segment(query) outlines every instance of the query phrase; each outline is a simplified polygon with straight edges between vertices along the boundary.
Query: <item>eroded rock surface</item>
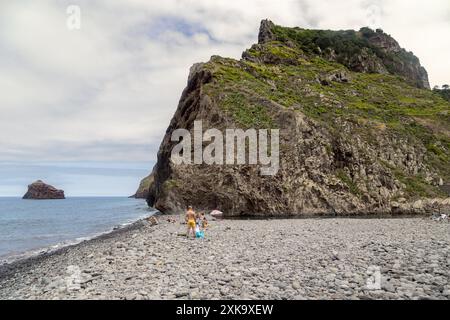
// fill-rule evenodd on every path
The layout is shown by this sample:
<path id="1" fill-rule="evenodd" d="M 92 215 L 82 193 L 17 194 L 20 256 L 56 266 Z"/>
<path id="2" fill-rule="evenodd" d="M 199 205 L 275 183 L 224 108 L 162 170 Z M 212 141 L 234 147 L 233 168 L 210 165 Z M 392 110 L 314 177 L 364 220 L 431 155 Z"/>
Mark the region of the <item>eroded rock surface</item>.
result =
<path id="1" fill-rule="evenodd" d="M 54 187 L 50 185 L 46 184 L 42 181 L 41 180 L 37 180 L 37 181 L 29 185 L 27 193 L 23 196 L 23 199 L 34 199 L 38 200 L 53 199 L 65 199 L 64 191 L 62 190 L 57 189 Z"/>
<path id="2" fill-rule="evenodd" d="M 142 199 L 146 199 L 148 198 L 150 186 L 153 184 L 153 174 L 150 174 L 150 175 L 141 180 L 140 184 L 136 192 L 131 198 Z"/>
<path id="3" fill-rule="evenodd" d="M 381 31 L 333 32 L 280 27 L 263 20 L 259 36 L 259 42 L 244 53 L 241 61 L 213 56 L 209 62 L 196 64 L 191 69 L 187 85 L 161 145 L 147 202 L 165 214 L 183 212 L 188 204 L 207 211 L 219 208 L 228 216 L 251 215 L 353 215 L 376 214 L 422 214 L 436 210 L 436 206 L 443 206 L 448 195 L 444 186 L 450 182 L 449 155 L 449 118 L 450 104 L 419 82 L 427 80 L 413 70 L 421 68 L 415 58 L 401 49 L 397 42 Z M 261 165 L 176 165 L 171 160 L 171 151 L 178 142 L 171 141 L 172 133 L 177 129 L 188 129 L 193 137 L 194 121 L 202 121 L 203 131 L 213 128 L 223 132 L 228 128 L 280 129 L 280 169 L 275 176 L 260 176 Z"/>

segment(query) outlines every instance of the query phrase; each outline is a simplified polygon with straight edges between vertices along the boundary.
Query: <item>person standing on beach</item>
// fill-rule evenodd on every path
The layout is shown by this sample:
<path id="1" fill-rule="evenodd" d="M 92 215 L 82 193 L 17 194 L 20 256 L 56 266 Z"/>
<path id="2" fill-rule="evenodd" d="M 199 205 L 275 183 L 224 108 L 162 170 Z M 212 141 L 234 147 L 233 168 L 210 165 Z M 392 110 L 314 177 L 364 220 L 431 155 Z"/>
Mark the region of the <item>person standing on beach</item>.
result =
<path id="1" fill-rule="evenodd" d="M 207 218 L 206 218 L 204 213 L 202 213 L 201 216 L 201 228 L 203 231 L 207 231 L 206 230 L 208 227 L 208 223 Z"/>
<path id="2" fill-rule="evenodd" d="M 187 211 L 186 214 L 187 230 L 187 235 L 186 233 L 187 238 L 192 230 L 192 234 L 195 239 L 196 216 L 196 215 L 194 211 L 193 210 L 192 206 L 189 206 Z"/>

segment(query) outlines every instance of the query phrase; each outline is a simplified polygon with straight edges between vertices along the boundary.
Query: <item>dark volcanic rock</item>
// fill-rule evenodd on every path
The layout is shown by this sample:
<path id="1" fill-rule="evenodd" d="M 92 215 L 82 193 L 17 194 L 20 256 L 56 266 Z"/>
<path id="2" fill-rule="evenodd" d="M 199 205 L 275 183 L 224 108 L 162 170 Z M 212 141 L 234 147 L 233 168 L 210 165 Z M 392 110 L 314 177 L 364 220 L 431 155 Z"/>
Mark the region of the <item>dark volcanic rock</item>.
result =
<path id="1" fill-rule="evenodd" d="M 186 87 L 160 147 L 147 202 L 163 213 L 180 213 L 190 204 L 199 210 L 212 210 L 218 208 L 228 216 L 257 215 L 340 215 L 425 213 L 432 209 L 432 204 L 443 204 L 446 194 L 439 187 L 450 183 L 448 138 L 450 104 L 427 88 L 427 80 L 416 57 L 400 48 L 397 42 L 380 30 L 341 31 L 313 30 L 279 27 L 268 21 L 262 21 L 259 42 L 243 53 L 243 59 L 237 60 L 213 56 L 210 61 L 193 65 L 191 69 Z M 172 141 L 172 133 L 178 129 L 186 129 L 193 137 L 194 121 L 202 121 L 203 131 L 214 128 L 223 133 L 227 129 L 280 129 L 280 168 L 275 176 L 260 176 L 261 165 L 235 165 L 177 164 L 171 161 L 171 152 L 178 141 Z M 205 140 L 203 147 L 210 145 Z"/>
<path id="2" fill-rule="evenodd" d="M 45 199 L 65 199 L 64 191 L 63 190 L 59 190 L 50 185 L 46 184 L 43 181 L 39 180 L 29 185 L 27 193 L 23 196 L 23 199 L 36 199 L 40 200 Z"/>
<path id="3" fill-rule="evenodd" d="M 140 184 L 136 192 L 131 198 L 142 199 L 147 199 L 149 193 L 149 189 L 151 185 L 153 182 L 153 173 L 141 180 Z"/>
<path id="4" fill-rule="evenodd" d="M 271 21 L 267 19 L 261 21 L 258 37 L 258 43 L 263 43 L 275 40 L 275 36 L 272 31 L 272 30 L 275 26 L 272 21 Z"/>

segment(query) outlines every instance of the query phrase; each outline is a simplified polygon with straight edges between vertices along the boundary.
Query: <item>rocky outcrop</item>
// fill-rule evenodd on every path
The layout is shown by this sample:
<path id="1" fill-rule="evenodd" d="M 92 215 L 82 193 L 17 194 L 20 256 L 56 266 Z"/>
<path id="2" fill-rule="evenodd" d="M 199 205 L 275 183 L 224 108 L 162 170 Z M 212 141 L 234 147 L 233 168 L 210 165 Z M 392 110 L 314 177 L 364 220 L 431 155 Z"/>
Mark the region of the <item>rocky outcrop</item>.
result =
<path id="1" fill-rule="evenodd" d="M 267 19 L 261 21 L 258 37 L 258 43 L 265 43 L 267 42 L 276 40 L 276 36 L 274 34 L 272 30 L 273 30 L 275 26 L 273 22 Z"/>
<path id="2" fill-rule="evenodd" d="M 421 66 L 419 59 L 411 52 L 409 52 L 402 48 L 396 40 L 379 29 L 375 32 L 371 32 L 366 30 L 365 37 L 372 47 L 381 49 L 382 54 L 378 55 L 381 57 L 383 64 L 387 65 L 387 68 L 391 73 L 403 76 L 414 84 L 420 88 L 425 88 L 430 89 L 428 74 L 425 68 Z"/>
<path id="3" fill-rule="evenodd" d="M 288 28 L 277 26 L 268 20 L 262 20 L 257 43 L 262 44 L 275 41 L 279 41 L 290 47 L 297 48 L 324 58 L 343 64 L 353 71 L 368 73 L 392 74 L 401 76 L 417 87 L 430 89 L 427 71 L 421 65 L 419 60 L 413 53 L 401 48 L 398 42 L 380 29 L 374 31 L 366 27 L 358 31 L 348 30 L 342 31 L 320 30 L 309 30 L 298 28 Z"/>
<path id="4" fill-rule="evenodd" d="M 136 192 L 131 198 L 142 199 L 147 199 L 149 192 L 150 187 L 153 183 L 153 174 L 150 174 L 150 175 L 141 180 L 140 184 Z"/>
<path id="5" fill-rule="evenodd" d="M 310 43 L 302 40 L 303 29 L 278 27 L 266 21 L 261 24 L 260 43 L 247 50 L 240 61 L 213 56 L 209 62 L 194 65 L 190 71 L 187 87 L 183 92 L 176 112 L 167 130 L 159 150 L 157 163 L 154 168 L 154 177 L 147 200 L 150 205 L 165 213 L 179 213 L 189 204 L 201 210 L 212 210 L 218 208 L 228 216 L 257 215 L 349 215 L 372 214 L 419 214 L 432 211 L 431 201 L 443 201 L 447 196 L 439 187 L 449 183 L 448 116 L 450 104 L 429 90 L 417 88 L 411 79 L 391 75 L 383 60 L 378 60 L 379 66 L 386 68 L 386 72 L 373 73 L 349 67 L 336 50 L 336 59 L 324 59 L 325 50 L 311 50 Z M 263 177 L 260 173 L 261 165 L 175 164 L 171 159 L 171 152 L 178 142 L 172 141 L 172 133 L 177 129 L 186 129 L 193 135 L 195 121 L 202 121 L 204 131 L 213 128 L 221 132 L 231 128 L 280 129 L 280 167 L 276 175 Z M 391 52 L 399 49 L 394 43 L 387 42 L 379 49 Z M 360 51 L 356 50 L 354 61 L 365 63 Z M 368 55 L 376 54 L 372 46 L 365 50 Z M 323 42 L 334 43 L 325 32 Z M 385 43 L 377 38 L 373 42 Z"/>
<path id="6" fill-rule="evenodd" d="M 23 199 L 34 199 L 38 200 L 51 199 L 65 199 L 64 191 L 63 190 L 59 190 L 52 186 L 44 183 L 43 181 L 39 180 L 38 180 L 28 186 L 28 190 L 27 192 L 23 197 Z"/>

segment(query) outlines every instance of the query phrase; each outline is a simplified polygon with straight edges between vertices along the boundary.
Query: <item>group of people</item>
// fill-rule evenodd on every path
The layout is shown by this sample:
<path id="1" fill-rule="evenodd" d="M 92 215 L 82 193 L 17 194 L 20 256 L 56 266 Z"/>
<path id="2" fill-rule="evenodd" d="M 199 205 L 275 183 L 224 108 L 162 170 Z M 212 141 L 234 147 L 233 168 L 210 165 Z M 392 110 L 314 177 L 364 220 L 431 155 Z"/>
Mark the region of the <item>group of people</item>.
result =
<path id="1" fill-rule="evenodd" d="M 189 206 L 186 215 L 185 219 L 187 224 L 187 232 L 186 236 L 188 237 L 192 234 L 193 238 L 202 238 L 204 237 L 204 233 L 208 226 L 208 222 L 206 218 L 204 213 L 197 213 L 193 210 L 192 206 Z"/>

